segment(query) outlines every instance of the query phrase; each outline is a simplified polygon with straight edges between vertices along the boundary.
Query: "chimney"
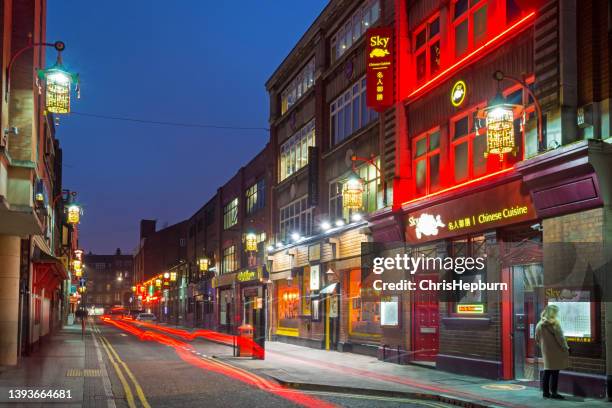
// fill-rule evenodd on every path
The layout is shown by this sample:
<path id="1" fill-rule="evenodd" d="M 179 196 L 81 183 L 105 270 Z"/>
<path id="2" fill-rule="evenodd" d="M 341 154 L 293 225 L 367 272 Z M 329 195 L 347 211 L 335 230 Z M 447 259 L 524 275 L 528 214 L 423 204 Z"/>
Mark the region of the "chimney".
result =
<path id="1" fill-rule="evenodd" d="M 117 255 L 117 256 L 121 255 L 121 250 L 122 249 L 118 248 L 117 247 L 115 255 Z"/>
<path id="2" fill-rule="evenodd" d="M 140 223 L 140 239 L 145 238 L 155 233 L 156 229 L 156 220 L 149 220 L 143 219 Z"/>

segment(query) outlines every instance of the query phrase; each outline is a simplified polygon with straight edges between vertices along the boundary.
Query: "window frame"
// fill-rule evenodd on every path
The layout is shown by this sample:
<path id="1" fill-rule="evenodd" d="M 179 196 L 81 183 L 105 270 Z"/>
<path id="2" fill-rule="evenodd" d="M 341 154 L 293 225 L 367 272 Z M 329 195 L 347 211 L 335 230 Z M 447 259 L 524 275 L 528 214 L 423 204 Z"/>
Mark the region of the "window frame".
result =
<path id="1" fill-rule="evenodd" d="M 315 119 L 313 118 L 279 145 L 278 176 L 279 183 L 285 180 L 298 172 L 308 164 L 308 147 L 316 147 L 316 132 Z M 298 158 L 298 147 L 299 149 L 299 161 Z"/>
<path id="2" fill-rule="evenodd" d="M 415 69 L 415 78 L 417 83 L 420 83 L 432 77 L 431 66 L 431 46 L 437 42 L 439 43 L 440 57 L 441 59 L 441 47 L 442 43 L 441 28 L 442 23 L 441 19 L 441 15 L 439 11 L 437 11 L 414 30 L 412 35 L 413 49 L 413 62 Z M 419 56 L 424 53 L 425 55 L 425 72 L 423 77 L 419 78 L 417 61 Z M 430 27 L 432 22 L 438 19 L 438 31 L 432 38 L 430 35 Z M 416 40 L 418 36 L 425 29 L 425 40 L 424 44 L 417 48 Z M 442 65 L 440 60 L 437 72 L 436 73 L 440 71 Z"/>
<path id="3" fill-rule="evenodd" d="M 433 156 L 438 155 L 441 164 L 441 158 L 442 160 L 440 143 L 441 145 L 442 134 L 440 126 L 437 126 L 413 138 L 412 145 L 413 156 L 412 160 L 413 164 L 413 173 L 415 176 L 415 188 L 416 186 L 416 182 L 417 166 L 420 161 L 425 161 L 426 170 L 425 187 L 425 192 L 423 193 L 416 192 L 417 196 L 426 196 L 440 189 L 442 184 L 440 168 L 438 168 L 438 186 L 432 189 L 431 182 L 431 173 L 430 158 Z M 417 144 L 421 139 L 426 139 L 426 149 L 424 154 L 420 156 L 416 157 L 417 148 Z M 433 150 L 430 149 L 430 136 L 438 132 L 438 147 Z"/>
<path id="4" fill-rule="evenodd" d="M 315 63 L 315 58 L 313 55 L 305 65 L 301 67 L 299 71 L 283 89 L 280 93 L 280 100 L 281 116 L 291 109 L 313 86 L 315 82 L 315 72 L 316 68 Z"/>
<path id="5" fill-rule="evenodd" d="M 467 0 L 468 3 L 466 11 L 460 16 L 454 19 L 456 5 L 460 0 L 453 0 L 450 9 L 449 20 L 450 18 L 450 31 L 451 45 L 453 50 L 452 54 L 456 60 L 468 54 L 478 46 L 485 42 L 487 38 L 487 34 L 489 30 L 489 22 L 487 17 L 487 24 L 486 22 L 485 34 L 479 43 L 476 43 L 474 37 L 474 15 L 483 7 L 489 7 L 489 0 Z M 466 49 L 458 56 L 456 46 L 456 28 L 466 20 L 468 27 Z"/>
<path id="6" fill-rule="evenodd" d="M 227 230 L 234 226 L 238 224 L 238 214 L 239 200 L 237 196 L 224 205 L 223 210 L 223 224 L 224 230 Z"/>
<path id="7" fill-rule="evenodd" d="M 351 83 L 349 87 L 332 101 L 329 105 L 330 146 L 334 147 L 339 145 L 350 138 L 360 130 L 365 128 L 379 117 L 377 112 L 367 106 L 366 75 Z M 355 104 L 357 104 L 358 112 L 358 120 L 357 127 L 355 127 Z M 340 128 L 342 128 L 342 136 L 339 135 Z M 347 120 L 347 112 L 351 116 Z"/>
<path id="8" fill-rule="evenodd" d="M 245 201 L 246 205 L 245 210 L 247 215 L 252 215 L 256 213 L 265 207 L 265 178 L 260 178 L 254 183 L 246 189 L 245 194 Z"/>
<path id="9" fill-rule="evenodd" d="M 479 318 L 490 316 L 490 305 L 488 299 L 488 291 L 482 291 L 482 302 L 474 302 L 471 304 L 483 304 L 484 308 L 484 313 L 478 313 L 469 314 L 461 313 L 457 313 L 456 306 L 461 303 L 458 297 L 462 292 L 462 290 L 454 290 L 452 293 L 452 300 L 448 302 L 447 313 L 448 317 L 465 318 L 469 319 L 474 317 Z M 462 235 L 448 240 L 447 242 L 449 255 L 453 258 L 456 256 L 454 249 L 453 243 L 466 239 L 467 245 L 465 257 L 471 257 L 476 258 L 473 242 L 478 238 L 482 238 L 482 243 L 486 255 L 488 246 L 486 234 L 480 233 L 473 233 L 475 234 Z M 467 271 L 460 275 L 456 275 L 453 271 L 449 271 L 452 275 L 452 281 L 461 280 L 478 275 L 482 275 L 484 284 L 488 281 L 488 268 L 485 263 L 485 267 L 482 271 L 473 272 L 475 270 Z"/>
<path id="10" fill-rule="evenodd" d="M 298 232 L 303 236 L 308 236 L 312 234 L 314 221 L 314 207 L 308 205 L 308 196 L 305 195 L 278 209 L 279 211 L 279 236 L 281 241 L 285 240 L 294 232 Z M 296 208 L 299 204 L 299 210 Z"/>
<path id="11" fill-rule="evenodd" d="M 230 273 L 235 272 L 238 268 L 236 253 L 236 245 L 234 244 L 227 247 L 223 248 L 222 253 L 221 274 L 226 274 Z"/>
<path id="12" fill-rule="evenodd" d="M 482 127 L 475 131 L 474 118 L 477 111 L 484 108 L 487 104 L 483 103 L 466 109 L 451 118 L 449 124 L 449 132 L 450 163 L 453 175 L 453 181 L 456 183 L 462 183 L 483 176 L 487 174 L 487 169 L 485 163 L 485 171 L 481 174 L 475 175 L 473 163 L 474 155 L 474 141 L 477 136 L 486 137 L 486 128 Z M 467 159 L 468 173 L 467 178 L 459 180 L 456 177 L 456 171 L 455 164 L 456 160 L 455 153 L 456 147 L 463 143 L 468 143 L 468 155 Z M 455 140 L 454 136 L 455 130 L 455 123 L 467 116 L 468 118 L 468 129 L 466 134 Z"/>
<path id="13" fill-rule="evenodd" d="M 364 35 L 368 28 L 373 27 L 381 18 L 381 11 L 380 0 L 368 0 L 347 17 L 338 27 L 330 39 L 330 57 L 332 65 L 341 59 Z M 376 5 L 378 10 L 376 19 L 372 21 L 372 11 Z M 350 43 L 341 49 L 342 42 L 347 40 L 350 33 Z M 359 29 L 359 35 L 355 36 L 355 30 L 358 25 Z"/>

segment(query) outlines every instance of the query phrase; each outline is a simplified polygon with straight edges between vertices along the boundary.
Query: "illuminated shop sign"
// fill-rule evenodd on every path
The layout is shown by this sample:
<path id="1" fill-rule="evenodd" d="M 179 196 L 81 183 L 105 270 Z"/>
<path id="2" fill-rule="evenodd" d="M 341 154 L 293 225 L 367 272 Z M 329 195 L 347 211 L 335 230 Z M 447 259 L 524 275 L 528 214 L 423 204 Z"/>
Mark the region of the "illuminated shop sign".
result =
<path id="1" fill-rule="evenodd" d="M 484 304 L 457 304 L 456 307 L 456 313 L 461 314 L 483 314 L 484 312 Z"/>
<path id="2" fill-rule="evenodd" d="M 417 243 L 454 236 L 458 234 L 472 233 L 515 223 L 524 222 L 537 219 L 537 215 L 529 194 L 522 189 L 522 184 L 520 179 L 497 187 L 431 206 L 421 211 L 409 212 L 406 218 L 406 238 L 408 242 Z"/>
<path id="3" fill-rule="evenodd" d="M 548 305 L 556 305 L 559 309 L 558 318 L 567 341 L 585 343 L 593 341 L 594 323 L 593 303 L 591 301 L 591 291 L 585 290 L 547 288 L 545 292 Z"/>
<path id="4" fill-rule="evenodd" d="M 247 271 L 243 271 L 238 273 L 236 277 L 237 280 L 241 282 L 249 281 L 257 279 L 258 276 L 256 271 L 254 270 L 249 270 Z"/>
<path id="5" fill-rule="evenodd" d="M 377 111 L 381 111 L 393 104 L 394 100 L 393 40 L 393 27 L 369 28 L 366 33 L 366 80 L 367 106 Z"/>
<path id="6" fill-rule="evenodd" d="M 459 80 L 453 85 L 450 96 L 451 102 L 454 107 L 458 107 L 462 105 L 465 99 L 467 92 L 467 87 L 465 81 Z"/>

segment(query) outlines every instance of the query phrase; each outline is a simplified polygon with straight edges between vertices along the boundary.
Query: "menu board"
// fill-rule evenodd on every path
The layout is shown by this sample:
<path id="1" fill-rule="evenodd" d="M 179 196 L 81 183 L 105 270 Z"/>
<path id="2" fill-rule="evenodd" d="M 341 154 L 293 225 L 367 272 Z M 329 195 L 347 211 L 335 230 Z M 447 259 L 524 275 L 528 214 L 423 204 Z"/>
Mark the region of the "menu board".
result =
<path id="1" fill-rule="evenodd" d="M 388 297 L 383 297 L 380 302 L 381 312 L 381 326 L 397 326 L 399 322 L 399 311 L 398 296 L 390 296 Z"/>
<path id="2" fill-rule="evenodd" d="M 590 298 L 590 294 L 588 291 L 572 290 L 563 290 L 554 297 L 549 297 L 548 304 L 556 305 L 559 309 L 558 319 L 560 323 L 565 337 L 570 341 L 583 342 L 588 342 L 592 341 L 592 314 Z"/>

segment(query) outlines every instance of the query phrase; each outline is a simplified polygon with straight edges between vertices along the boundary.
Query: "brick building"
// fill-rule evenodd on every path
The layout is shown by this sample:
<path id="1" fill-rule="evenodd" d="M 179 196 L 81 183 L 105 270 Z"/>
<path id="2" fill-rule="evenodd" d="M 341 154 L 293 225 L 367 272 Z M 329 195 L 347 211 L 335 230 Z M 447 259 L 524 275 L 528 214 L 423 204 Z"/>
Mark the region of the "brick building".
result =
<path id="1" fill-rule="evenodd" d="M 2 98 L 0 104 L 0 228 L 0 359 L 0 365 L 16 365 L 20 355 L 25 355 L 44 341 L 48 334 L 65 322 L 70 309 L 70 285 L 67 265 L 77 244 L 76 230 L 63 223 L 63 211 L 66 197 L 62 194 L 62 152 L 55 131 L 53 115 L 45 112 L 45 98 L 39 94 L 35 79 L 35 69 L 45 66 L 45 47 L 28 47 L 29 42 L 46 42 L 46 2 L 42 0 L 18 1 L 5 0 L 1 3 L 0 26 L 2 40 L 0 47 L 2 75 Z M 8 80 L 7 73 L 10 73 L 10 90 Z M 11 67 L 10 60 L 17 55 Z"/>
<path id="2" fill-rule="evenodd" d="M 363 352 L 376 355 L 383 335 L 380 319 L 380 302 L 370 297 L 361 270 L 361 244 L 372 239 L 365 217 L 392 203 L 395 124 L 394 109 L 378 114 L 366 106 L 366 55 L 365 32 L 370 27 L 394 25 L 394 1 L 376 0 L 355 2 L 331 1 L 266 83 L 270 97 L 270 125 L 277 166 L 272 202 L 274 239 L 274 249 L 270 249 L 271 270 L 270 279 L 269 320 L 273 339 L 321 348 Z M 363 208 L 360 212 L 345 210 L 343 204 L 343 189 L 354 171 L 364 182 Z M 353 155 L 360 159 L 353 162 Z"/>
<path id="3" fill-rule="evenodd" d="M 102 308 L 107 311 L 114 306 L 121 306 L 129 308 L 136 304 L 132 291 L 134 270 L 133 263 L 134 259 L 132 255 L 122 254 L 120 249 L 117 249 L 115 254 L 110 255 L 92 254 L 91 252 L 85 255 L 83 259 L 85 270 L 85 277 L 87 280 L 87 290 L 85 295 L 84 304 L 89 308 Z"/>

